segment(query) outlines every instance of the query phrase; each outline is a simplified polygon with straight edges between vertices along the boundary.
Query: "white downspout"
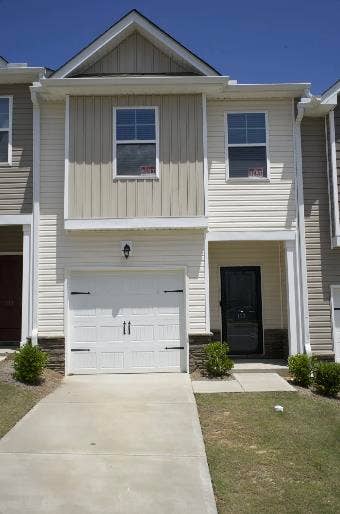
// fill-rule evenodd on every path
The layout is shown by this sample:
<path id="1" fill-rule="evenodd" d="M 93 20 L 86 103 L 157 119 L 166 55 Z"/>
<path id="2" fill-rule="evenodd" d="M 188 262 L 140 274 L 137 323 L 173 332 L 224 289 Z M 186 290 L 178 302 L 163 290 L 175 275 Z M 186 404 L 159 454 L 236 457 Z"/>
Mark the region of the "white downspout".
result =
<path id="1" fill-rule="evenodd" d="M 33 233 L 32 256 L 32 345 L 38 345 L 38 300 L 39 278 L 39 232 L 40 210 L 39 198 L 40 196 L 40 107 L 35 93 L 31 93 L 33 108 Z"/>
<path id="2" fill-rule="evenodd" d="M 307 283 L 306 253 L 305 238 L 304 198 L 303 187 L 303 172 L 302 159 L 301 136 L 301 124 L 304 114 L 304 103 L 300 102 L 297 107 L 298 111 L 295 121 L 294 133 L 296 162 L 296 174 L 297 214 L 297 239 L 299 254 L 299 275 L 300 289 L 302 298 L 300 303 L 301 309 L 301 323 L 303 348 L 308 355 L 311 355 L 311 350 L 309 324 L 308 292 Z M 309 102 L 311 99 L 305 99 Z"/>

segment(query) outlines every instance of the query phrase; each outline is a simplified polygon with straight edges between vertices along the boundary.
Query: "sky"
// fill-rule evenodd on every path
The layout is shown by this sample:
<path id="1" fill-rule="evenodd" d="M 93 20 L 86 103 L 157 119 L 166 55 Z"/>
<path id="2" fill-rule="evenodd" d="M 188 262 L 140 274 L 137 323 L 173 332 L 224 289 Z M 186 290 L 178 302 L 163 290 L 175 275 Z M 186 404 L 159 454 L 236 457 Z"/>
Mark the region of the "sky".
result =
<path id="1" fill-rule="evenodd" d="M 311 82 L 313 94 L 319 94 L 340 78 L 340 0 L 232 0 L 173 0 L 166 2 L 159 0 L 42 0 L 0 0 L 0 55 L 13 62 L 27 62 L 31 65 L 47 66 L 56 69 L 131 9 L 135 8 L 225 75 L 242 83 L 303 82 Z"/>

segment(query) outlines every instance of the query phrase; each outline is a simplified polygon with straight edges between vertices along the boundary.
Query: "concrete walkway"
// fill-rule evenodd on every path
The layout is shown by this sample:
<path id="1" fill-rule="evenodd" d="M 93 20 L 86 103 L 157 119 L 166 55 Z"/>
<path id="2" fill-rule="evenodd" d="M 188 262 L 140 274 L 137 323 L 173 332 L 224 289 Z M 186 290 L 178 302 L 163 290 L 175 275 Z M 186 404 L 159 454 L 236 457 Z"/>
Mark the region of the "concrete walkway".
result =
<path id="1" fill-rule="evenodd" d="M 168 514 L 217 514 L 201 431 L 189 376 L 182 374 L 150 374 L 146 375 L 112 375 L 67 377 L 59 388 L 33 408 L 0 442 L 0 514 L 6 514 Z"/>
<path id="2" fill-rule="evenodd" d="M 204 393 L 245 392 L 258 392 L 291 391 L 295 391 L 294 387 L 292 386 L 277 373 L 270 373 L 266 372 L 260 373 L 250 372 L 252 373 L 241 372 L 243 373 L 233 373 L 234 380 L 212 380 L 192 381 L 192 388 L 195 393 Z"/>

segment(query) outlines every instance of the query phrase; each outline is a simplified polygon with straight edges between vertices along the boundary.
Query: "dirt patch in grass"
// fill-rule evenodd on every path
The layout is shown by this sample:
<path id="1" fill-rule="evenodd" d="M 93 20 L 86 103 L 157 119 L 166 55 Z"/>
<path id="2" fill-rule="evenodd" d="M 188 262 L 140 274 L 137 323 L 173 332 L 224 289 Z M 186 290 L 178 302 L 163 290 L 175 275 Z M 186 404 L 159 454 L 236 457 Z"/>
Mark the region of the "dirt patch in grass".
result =
<path id="1" fill-rule="evenodd" d="M 324 399 L 318 396 L 299 393 L 256 393 L 196 395 L 209 464 L 219 513 L 256 514 L 332 514 L 340 511 L 340 406 L 337 401 Z M 273 408 L 277 403 L 284 407 L 284 413 L 276 413 Z"/>
<path id="2" fill-rule="evenodd" d="M 47 369 L 45 370 L 40 385 L 33 385 L 23 384 L 13 378 L 13 356 L 9 356 L 5 360 L 0 362 L 0 438 L 9 430 L 41 399 L 53 391 L 59 384 L 63 376 L 55 371 Z"/>

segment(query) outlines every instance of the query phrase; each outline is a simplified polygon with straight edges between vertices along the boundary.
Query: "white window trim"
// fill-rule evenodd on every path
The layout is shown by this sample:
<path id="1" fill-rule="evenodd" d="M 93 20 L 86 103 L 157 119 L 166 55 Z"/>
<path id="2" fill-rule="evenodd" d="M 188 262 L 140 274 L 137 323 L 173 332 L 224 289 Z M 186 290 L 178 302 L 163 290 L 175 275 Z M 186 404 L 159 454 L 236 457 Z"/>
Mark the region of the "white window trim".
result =
<path id="1" fill-rule="evenodd" d="M 113 180 L 159 180 L 159 107 L 151 105 L 138 106 L 122 105 L 113 107 Z M 129 140 L 122 140 L 118 143 L 125 144 L 144 144 L 142 143 L 151 144 L 156 144 L 156 173 L 151 175 L 121 175 L 117 174 L 117 164 L 116 149 L 117 145 L 116 132 L 116 109 L 155 109 L 155 128 L 156 136 L 155 140 L 137 140 L 133 141 Z"/>
<path id="2" fill-rule="evenodd" d="M 255 183 L 264 182 L 270 182 L 270 168 L 269 145 L 269 132 L 268 111 L 239 110 L 240 111 L 225 111 L 224 118 L 225 146 L 225 157 L 226 179 L 227 182 L 237 182 L 241 183 L 248 182 L 257 182 Z M 257 147 L 262 146 L 266 147 L 267 167 L 267 177 L 230 177 L 229 170 L 229 156 L 228 151 L 229 147 Z M 265 114 L 265 119 L 266 143 L 241 144 L 229 144 L 228 139 L 228 114 Z"/>
<path id="3" fill-rule="evenodd" d="M 13 96 L 9 95 L 0 95 L 0 98 L 7 98 L 9 101 L 9 125 L 8 129 L 0 128 L 0 132 L 8 132 L 8 161 L 0 161 L 0 166 L 12 166 L 12 129 L 13 107 Z"/>

